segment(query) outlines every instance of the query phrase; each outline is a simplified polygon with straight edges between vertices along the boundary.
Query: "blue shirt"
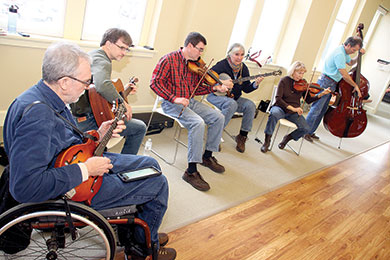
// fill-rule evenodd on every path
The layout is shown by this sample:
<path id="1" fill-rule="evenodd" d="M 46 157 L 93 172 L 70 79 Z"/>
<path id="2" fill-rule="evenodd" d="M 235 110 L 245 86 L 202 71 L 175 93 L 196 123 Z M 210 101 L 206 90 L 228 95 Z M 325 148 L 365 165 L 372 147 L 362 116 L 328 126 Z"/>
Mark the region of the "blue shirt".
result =
<path id="1" fill-rule="evenodd" d="M 82 143 L 82 137 L 78 134 L 66 123 L 60 118 L 45 104 L 39 104 L 33 105 L 29 110 L 25 108 L 34 101 L 42 101 L 46 103 L 70 121 L 74 122 L 69 110 L 59 96 L 41 80 L 35 85 L 23 93 L 13 101 L 7 113 L 4 125 L 4 135 L 5 149 L 9 158 L 10 166 L 10 190 L 15 199 L 20 202 L 38 202 L 55 198 L 65 193 L 78 185 L 82 182 L 82 176 L 80 168 L 77 164 L 70 165 L 58 168 L 54 168 L 55 161 L 59 153 L 63 150 L 73 145 Z"/>
<path id="2" fill-rule="evenodd" d="M 346 67 L 346 63 L 350 63 L 351 59 L 350 57 L 345 51 L 344 45 L 341 45 L 333 51 L 327 58 L 325 62 L 323 73 L 331 78 L 337 82 L 339 82 L 342 78 L 342 76 L 338 69 L 345 69 Z"/>

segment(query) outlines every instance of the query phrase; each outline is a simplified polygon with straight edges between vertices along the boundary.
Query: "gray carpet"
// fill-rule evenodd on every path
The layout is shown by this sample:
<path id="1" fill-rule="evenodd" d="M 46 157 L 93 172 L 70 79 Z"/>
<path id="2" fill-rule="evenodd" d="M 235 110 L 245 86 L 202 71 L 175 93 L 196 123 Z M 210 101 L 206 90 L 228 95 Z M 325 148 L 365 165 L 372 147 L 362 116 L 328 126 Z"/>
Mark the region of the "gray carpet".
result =
<path id="1" fill-rule="evenodd" d="M 367 129 L 359 137 L 348 139 L 342 139 L 341 149 L 337 149 L 340 139 L 330 134 L 321 124 L 317 132 L 321 139 L 313 143 L 303 142 L 301 154 L 299 157 L 287 147 L 281 151 L 277 146 L 288 129 L 281 127 L 272 151 L 265 154 L 261 153 L 260 149 L 261 145 L 254 141 L 256 130 L 261 119 L 264 114 L 260 113 L 254 123 L 253 129 L 246 144 L 246 151 L 242 154 L 235 150 L 235 143 L 225 132 L 223 136 L 225 141 L 222 145 L 222 152 L 214 154 L 221 164 L 225 166 L 226 170 L 224 174 L 218 174 L 202 166 L 198 166 L 199 171 L 212 188 L 206 192 L 199 192 L 181 179 L 182 175 L 187 166 L 187 149 L 180 145 L 177 160 L 174 166 L 170 166 L 155 156 L 159 161 L 163 170 L 169 181 L 170 191 L 169 206 L 160 231 L 169 232 L 176 229 L 204 218 L 299 179 L 321 168 L 334 164 L 355 154 L 366 150 L 390 140 L 390 120 L 379 116 L 369 116 Z M 173 156 L 174 143 L 172 139 L 174 128 L 164 130 L 161 134 L 148 136 L 153 139 L 153 148 L 169 159 Z M 241 118 L 235 118 L 229 123 L 227 130 L 233 134 L 238 134 Z M 265 126 L 266 119 L 257 135 L 263 140 L 263 130 Z M 181 136 L 181 141 L 186 142 L 187 133 L 185 130 Z M 298 148 L 300 142 L 290 141 L 293 147 Z"/>

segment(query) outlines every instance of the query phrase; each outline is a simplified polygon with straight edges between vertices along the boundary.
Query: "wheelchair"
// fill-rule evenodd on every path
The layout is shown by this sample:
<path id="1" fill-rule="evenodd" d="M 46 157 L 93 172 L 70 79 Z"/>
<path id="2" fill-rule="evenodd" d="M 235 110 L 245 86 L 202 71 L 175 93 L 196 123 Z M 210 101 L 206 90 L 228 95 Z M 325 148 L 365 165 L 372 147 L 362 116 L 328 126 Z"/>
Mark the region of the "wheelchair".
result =
<path id="1" fill-rule="evenodd" d="M 135 252 L 141 255 L 145 255 L 148 260 L 157 259 L 156 245 L 152 245 L 149 226 L 142 220 L 135 217 L 135 213 L 143 208 L 134 205 L 97 211 L 83 204 L 63 199 L 51 200 L 40 203 L 23 203 L 12 208 L 0 215 L 0 259 L 108 259 L 114 259 L 118 247 L 125 247 L 125 253 Z M 133 236 L 137 224 L 145 231 L 145 246 L 142 247 L 135 242 Z"/>

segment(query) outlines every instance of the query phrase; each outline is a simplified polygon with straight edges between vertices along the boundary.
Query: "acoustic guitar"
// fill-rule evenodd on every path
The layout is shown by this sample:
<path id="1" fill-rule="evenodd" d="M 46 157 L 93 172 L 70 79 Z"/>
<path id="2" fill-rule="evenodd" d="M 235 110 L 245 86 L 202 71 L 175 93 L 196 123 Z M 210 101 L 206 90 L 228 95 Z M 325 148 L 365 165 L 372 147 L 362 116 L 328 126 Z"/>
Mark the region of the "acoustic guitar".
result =
<path id="1" fill-rule="evenodd" d="M 123 116 L 126 110 L 125 106 L 120 101 L 114 102 L 114 106 L 117 105 L 115 118 L 114 121 L 110 127 L 107 132 L 103 137 L 100 143 L 98 143 L 88 138 L 83 144 L 74 145 L 63 151 L 59 154 L 56 160 L 54 167 L 56 168 L 68 165 L 73 164 L 84 162 L 89 158 L 95 156 L 102 156 L 102 155 L 109 140 L 111 139 L 113 132 L 117 125 L 117 123 Z M 84 202 L 88 205 L 90 205 L 92 199 L 99 190 L 102 184 L 103 178 L 102 176 L 90 176 L 88 179 L 73 189 L 74 194 L 71 200 L 80 202 Z M 96 130 L 87 132 L 98 139 L 99 136 Z"/>
<path id="2" fill-rule="evenodd" d="M 241 85 L 243 82 L 258 78 L 259 77 L 278 76 L 282 74 L 282 72 L 281 70 L 277 70 L 272 72 L 254 75 L 241 78 L 239 78 L 232 80 L 232 83 L 235 84 L 237 83 Z M 229 75 L 225 73 L 221 73 L 219 76 L 219 79 L 222 80 L 227 80 L 231 79 Z M 219 96 L 226 96 L 234 98 L 234 96 L 233 94 L 227 95 L 225 94 L 227 93 L 215 92 L 213 93 Z"/>
<path id="3" fill-rule="evenodd" d="M 99 94 L 94 86 L 90 86 L 88 93 L 92 111 L 96 122 L 99 128 L 104 121 L 110 120 L 116 117 L 112 111 L 112 104 Z M 118 92 L 126 102 L 128 102 L 127 97 L 133 89 L 133 85 L 138 82 L 138 78 L 131 77 L 130 82 L 130 86 L 125 89 L 121 80 L 119 79 L 112 80 L 112 82 Z"/>

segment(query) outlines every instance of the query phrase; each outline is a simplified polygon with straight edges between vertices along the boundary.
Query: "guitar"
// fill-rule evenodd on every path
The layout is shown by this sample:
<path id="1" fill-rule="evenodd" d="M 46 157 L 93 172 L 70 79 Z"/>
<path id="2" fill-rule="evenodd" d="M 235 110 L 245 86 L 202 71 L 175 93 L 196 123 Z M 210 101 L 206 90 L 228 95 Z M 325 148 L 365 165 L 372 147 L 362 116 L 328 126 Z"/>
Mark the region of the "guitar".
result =
<path id="1" fill-rule="evenodd" d="M 124 105 L 118 101 L 118 106 L 116 110 L 116 115 L 114 121 L 110 127 L 107 132 L 103 137 L 100 143 L 98 143 L 88 138 L 85 143 L 72 146 L 65 150 L 60 153 L 56 159 L 54 167 L 56 168 L 68 165 L 73 164 L 84 162 L 89 158 L 93 156 L 102 156 L 105 148 L 109 140 L 111 139 L 113 132 L 117 125 L 117 123 L 123 116 L 126 110 Z M 85 202 L 90 205 L 92 199 L 99 190 L 102 184 L 103 178 L 102 176 L 90 176 L 88 179 L 73 189 L 74 194 L 71 200 L 81 202 Z M 87 132 L 98 139 L 99 136 L 96 130 Z"/>
<path id="2" fill-rule="evenodd" d="M 88 93 L 92 111 L 96 122 L 99 128 L 104 121 L 112 120 L 111 119 L 115 118 L 114 112 L 113 114 L 112 110 L 112 104 L 109 102 L 97 92 L 95 87 L 90 86 Z M 117 79 L 113 80 L 112 82 L 118 92 L 126 102 L 128 102 L 127 97 L 133 89 L 133 85 L 138 82 L 138 78 L 131 77 L 130 82 L 130 86 L 125 89 L 121 80 Z"/>
<path id="3" fill-rule="evenodd" d="M 282 71 L 281 70 L 277 70 L 272 72 L 254 75 L 253 76 L 249 76 L 232 80 L 232 83 L 235 84 L 237 83 L 241 85 L 243 82 L 252 80 L 253 79 L 260 77 L 277 76 L 281 75 L 282 73 Z M 231 79 L 229 75 L 225 73 L 221 73 L 219 76 L 219 79 L 222 80 L 227 80 Z M 234 98 L 234 94 L 226 95 L 226 93 L 217 92 L 213 93 L 219 96 L 226 96 Z"/>

